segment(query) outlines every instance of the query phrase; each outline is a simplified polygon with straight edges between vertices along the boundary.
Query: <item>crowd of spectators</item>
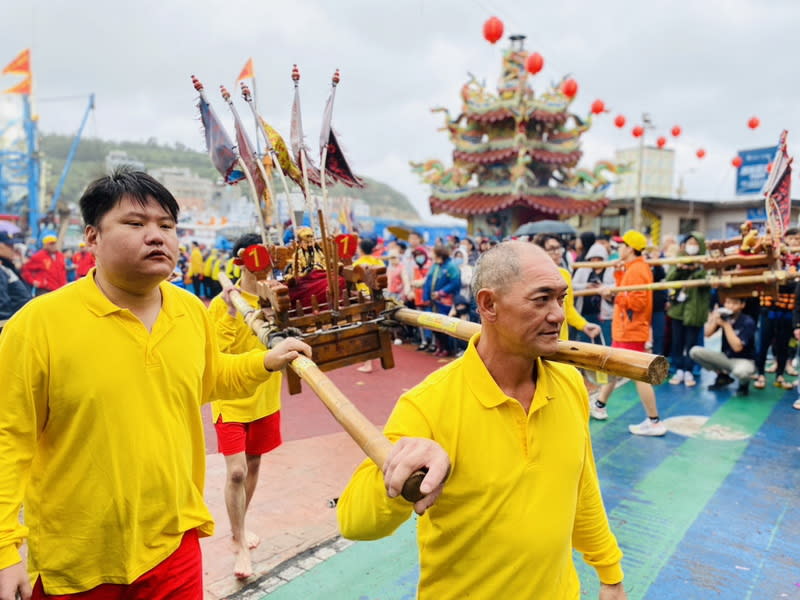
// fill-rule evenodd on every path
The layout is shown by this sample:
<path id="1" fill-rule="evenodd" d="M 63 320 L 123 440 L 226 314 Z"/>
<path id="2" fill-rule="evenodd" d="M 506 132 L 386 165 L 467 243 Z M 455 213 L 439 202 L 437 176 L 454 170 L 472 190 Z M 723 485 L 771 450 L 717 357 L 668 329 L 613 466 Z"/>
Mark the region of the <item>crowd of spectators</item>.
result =
<path id="1" fill-rule="evenodd" d="M 651 352 L 669 357 L 671 386 L 696 387 L 703 367 L 718 373 L 712 389 L 720 389 L 737 382 L 737 394 L 748 394 L 751 386 L 762 390 L 772 372 L 774 386 L 788 390 L 796 386 L 798 340 L 800 336 L 800 290 L 794 282 L 782 286 L 777 299 L 762 291 L 759 297 L 732 302 L 729 308 L 710 287 L 690 287 L 653 291 L 650 331 L 646 347 Z M 408 307 L 478 322 L 470 288 L 474 266 L 481 254 L 498 242 L 490 239 L 452 236 L 427 242 L 418 232 L 412 231 L 403 239 L 383 239 L 365 234 L 356 261 L 386 264 L 388 280 L 387 296 Z M 562 270 L 576 292 L 594 289 L 599 293 L 576 297 L 568 310 L 569 339 L 612 345 L 613 294 L 604 293 L 615 286 L 614 262 L 619 260 L 620 237 L 584 232 L 573 238 L 542 234 L 528 240 L 541 245 Z M 0 231 L 0 320 L 6 319 L 31 298 L 53 290 L 87 274 L 95 262 L 82 241 L 77 247 L 59 251 L 56 236 L 43 236 L 40 248 L 30 248 Z M 194 292 L 199 297 L 208 301 L 220 292 L 219 273 L 224 272 L 234 281 L 241 273 L 229 251 L 192 242 L 180 247 L 180 258 L 171 281 Z M 466 343 L 422 328 L 405 327 L 395 334 L 395 343 L 414 343 L 418 350 L 440 357 L 461 356 Z M 705 237 L 698 231 L 680 237 L 665 235 L 660 246 L 649 245 L 642 253 L 648 258 L 705 255 Z M 708 275 L 701 261 L 667 266 L 651 265 L 653 282 L 704 280 Z M 721 330 L 721 351 L 713 356 L 705 348 L 707 337 Z M 787 232 L 788 246 L 800 246 L 800 235 L 795 228 Z M 571 267 L 577 262 L 597 262 L 598 267 Z M 790 256 L 787 268 L 795 269 L 795 263 Z"/>

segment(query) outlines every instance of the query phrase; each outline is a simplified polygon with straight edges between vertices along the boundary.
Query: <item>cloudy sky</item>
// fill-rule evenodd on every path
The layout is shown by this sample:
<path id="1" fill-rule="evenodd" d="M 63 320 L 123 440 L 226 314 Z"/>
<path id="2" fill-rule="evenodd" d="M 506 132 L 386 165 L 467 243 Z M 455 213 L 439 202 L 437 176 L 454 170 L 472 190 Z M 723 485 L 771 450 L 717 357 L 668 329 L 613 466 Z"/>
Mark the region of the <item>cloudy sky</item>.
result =
<path id="1" fill-rule="evenodd" d="M 584 165 L 613 157 L 614 150 L 636 144 L 629 128 L 647 111 L 657 128 L 648 134 L 649 143 L 679 124 L 684 134 L 668 143 L 676 150 L 676 177 L 683 175 L 688 197 L 725 200 L 733 195 L 735 172 L 729 163 L 739 149 L 774 145 L 782 128 L 790 129 L 790 149 L 800 141 L 800 83 L 797 47 L 800 3 L 795 0 L 624 0 L 548 2 L 525 0 L 286 0 L 191 0 L 31 0 L 4 3 L 0 63 L 7 64 L 22 48 L 33 48 L 34 82 L 42 132 L 75 133 L 91 91 L 96 94 L 96 111 L 84 134 L 115 140 L 156 140 L 204 149 L 190 74 L 202 79 L 219 114 L 229 123 L 227 109 L 215 90 L 220 83 L 231 87 L 248 57 L 255 62 L 259 109 L 288 138 L 292 85 L 290 73 L 293 62 L 302 69 L 301 92 L 307 140 L 316 152 L 321 115 L 334 69 L 341 68 L 342 80 L 337 91 L 334 124 L 357 172 L 389 183 L 407 195 L 423 215 L 428 214 L 427 188 L 410 172 L 407 161 L 437 158 L 449 161 L 450 148 L 446 135 L 436 131 L 443 120 L 428 109 L 445 105 L 458 115 L 460 87 L 471 73 L 495 86 L 505 39 L 493 47 L 482 38 L 482 23 L 492 15 L 504 20 L 507 33 L 527 34 L 526 48 L 542 53 L 546 68 L 532 80 L 537 92 L 569 72 L 581 86 L 572 110 L 585 115 L 593 99 L 603 99 L 612 112 L 600 118 L 584 139 Z M 625 114 L 630 124 L 620 131 L 611 123 L 615 114 Z M 2 90 L 18 82 L 18 76 L 0 76 Z M 746 124 L 751 116 L 759 116 L 762 125 L 753 132 Z M 10 114 L 12 97 L 3 97 L 0 114 Z M 694 153 L 701 146 L 708 154 L 701 162 Z"/>

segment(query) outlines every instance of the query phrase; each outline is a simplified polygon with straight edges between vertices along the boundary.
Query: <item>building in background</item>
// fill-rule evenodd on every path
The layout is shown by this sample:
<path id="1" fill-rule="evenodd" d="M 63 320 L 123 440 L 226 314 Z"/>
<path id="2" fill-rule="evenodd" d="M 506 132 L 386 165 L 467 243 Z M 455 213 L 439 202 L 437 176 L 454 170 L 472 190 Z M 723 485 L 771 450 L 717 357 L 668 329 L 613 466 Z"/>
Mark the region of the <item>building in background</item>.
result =
<path id="1" fill-rule="evenodd" d="M 653 197 L 670 198 L 674 196 L 675 154 L 674 149 L 662 149 L 655 147 L 643 147 L 643 164 L 641 182 L 641 197 Z M 615 163 L 629 167 L 619 174 L 613 188 L 612 198 L 634 198 L 637 194 L 637 190 L 639 174 L 639 161 L 640 147 L 634 147 L 615 151 Z"/>
<path id="2" fill-rule="evenodd" d="M 115 169 L 122 166 L 126 166 L 139 171 L 146 171 L 144 163 L 133 157 L 128 156 L 127 152 L 120 150 L 110 150 L 106 156 L 105 161 L 105 168 L 107 173 L 111 173 Z"/>

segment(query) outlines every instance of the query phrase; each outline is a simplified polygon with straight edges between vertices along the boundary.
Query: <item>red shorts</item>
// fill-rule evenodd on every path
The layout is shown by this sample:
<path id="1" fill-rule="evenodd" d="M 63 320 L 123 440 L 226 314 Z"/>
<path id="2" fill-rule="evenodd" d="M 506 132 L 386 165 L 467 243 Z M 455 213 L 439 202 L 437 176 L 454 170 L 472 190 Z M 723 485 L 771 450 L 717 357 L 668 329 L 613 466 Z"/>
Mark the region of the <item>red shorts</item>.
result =
<path id="1" fill-rule="evenodd" d="M 218 451 L 227 456 L 243 452 L 249 455 L 260 455 L 265 454 L 281 445 L 282 441 L 280 422 L 280 410 L 272 414 L 252 422 L 246 423 L 231 422 L 225 423 L 220 415 L 215 424 L 218 443 Z"/>
<path id="2" fill-rule="evenodd" d="M 645 346 L 646 342 L 633 342 L 617 341 L 615 339 L 612 343 L 612 348 L 619 348 L 637 351 L 640 352 L 646 352 Z"/>
<path id="3" fill-rule="evenodd" d="M 92 589 L 72 594 L 49 595 L 44 592 L 41 578 L 37 578 L 32 595 L 31 600 L 203 600 L 204 594 L 202 577 L 203 573 L 201 553 L 197 530 L 190 530 L 185 533 L 178 549 L 158 565 L 138 578 L 132 584 L 102 584 Z"/>

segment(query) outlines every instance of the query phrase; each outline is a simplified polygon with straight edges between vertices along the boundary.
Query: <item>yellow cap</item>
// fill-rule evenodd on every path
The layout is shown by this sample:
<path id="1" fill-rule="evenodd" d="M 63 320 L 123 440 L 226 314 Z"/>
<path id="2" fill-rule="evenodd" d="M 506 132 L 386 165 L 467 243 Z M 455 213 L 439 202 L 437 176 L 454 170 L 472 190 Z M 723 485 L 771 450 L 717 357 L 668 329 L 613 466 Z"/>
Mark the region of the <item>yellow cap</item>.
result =
<path id="1" fill-rule="evenodd" d="M 640 251 L 644 250 L 647 245 L 647 238 L 641 233 L 635 230 L 628 230 L 622 237 L 623 242 L 634 250 Z"/>
<path id="2" fill-rule="evenodd" d="M 81 248 L 86 247 L 86 242 L 84 241 L 80 241 L 78 245 Z"/>
<path id="3" fill-rule="evenodd" d="M 42 242 L 44 244 L 54 243 L 58 241 L 58 240 L 57 236 L 51 234 L 43 237 Z"/>
<path id="4" fill-rule="evenodd" d="M 313 231 L 310 227 L 302 226 L 297 229 L 297 235 L 298 239 L 313 239 L 314 235 Z"/>

